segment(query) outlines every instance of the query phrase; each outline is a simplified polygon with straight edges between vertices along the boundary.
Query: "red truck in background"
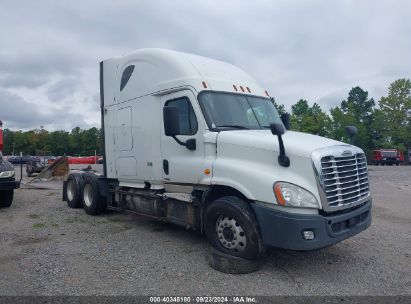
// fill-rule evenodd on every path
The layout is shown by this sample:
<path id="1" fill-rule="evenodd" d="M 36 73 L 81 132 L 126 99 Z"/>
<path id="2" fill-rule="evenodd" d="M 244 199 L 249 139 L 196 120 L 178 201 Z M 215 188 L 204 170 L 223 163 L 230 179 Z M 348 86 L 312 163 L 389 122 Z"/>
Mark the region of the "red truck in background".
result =
<path id="1" fill-rule="evenodd" d="M 404 156 L 402 151 L 397 149 L 380 149 L 378 150 L 374 150 L 373 153 L 373 160 L 375 165 L 397 165 L 397 166 L 404 163 Z"/>

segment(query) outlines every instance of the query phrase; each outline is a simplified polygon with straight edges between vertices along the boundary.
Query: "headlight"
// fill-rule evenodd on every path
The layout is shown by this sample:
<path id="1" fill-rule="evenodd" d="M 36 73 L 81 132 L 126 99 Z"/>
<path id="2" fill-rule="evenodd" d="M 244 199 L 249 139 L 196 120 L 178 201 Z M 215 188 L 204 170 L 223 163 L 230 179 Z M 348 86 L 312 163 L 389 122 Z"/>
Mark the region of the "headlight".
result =
<path id="1" fill-rule="evenodd" d="M 0 172 L 0 178 L 9 178 L 14 176 L 15 174 L 15 172 L 13 171 L 2 171 L 4 172 Z"/>
<path id="2" fill-rule="evenodd" d="M 277 182 L 274 186 L 274 192 L 277 199 L 279 205 L 285 206 L 296 207 L 319 208 L 318 202 L 317 201 L 313 194 L 303 188 L 296 185 L 284 182 Z"/>

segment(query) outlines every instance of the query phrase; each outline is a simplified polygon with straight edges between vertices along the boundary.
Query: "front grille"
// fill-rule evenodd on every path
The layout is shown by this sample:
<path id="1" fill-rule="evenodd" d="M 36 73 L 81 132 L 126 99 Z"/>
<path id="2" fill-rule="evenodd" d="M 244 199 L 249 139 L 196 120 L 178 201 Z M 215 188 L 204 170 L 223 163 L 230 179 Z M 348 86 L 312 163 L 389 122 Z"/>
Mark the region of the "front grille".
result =
<path id="1" fill-rule="evenodd" d="M 339 157 L 333 156 L 326 156 L 321 158 L 321 166 L 322 186 L 329 205 L 331 207 L 338 207 L 354 203 L 368 196 L 369 194 L 369 186 L 368 173 L 365 154 L 361 153 L 350 156 L 343 156 Z"/>

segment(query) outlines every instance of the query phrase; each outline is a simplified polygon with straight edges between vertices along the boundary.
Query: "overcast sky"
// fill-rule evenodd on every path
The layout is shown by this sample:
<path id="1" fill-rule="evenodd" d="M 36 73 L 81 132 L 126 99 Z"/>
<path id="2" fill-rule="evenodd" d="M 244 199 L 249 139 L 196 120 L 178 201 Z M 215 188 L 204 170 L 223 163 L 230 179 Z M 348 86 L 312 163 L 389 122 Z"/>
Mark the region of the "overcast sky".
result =
<path id="1" fill-rule="evenodd" d="M 247 71 L 280 102 L 289 107 L 301 98 L 307 99 L 310 103 L 317 102 L 325 109 L 339 105 L 352 87 L 359 85 L 377 100 L 386 93 L 390 83 L 399 78 L 411 78 L 411 1 L 312 1 L 308 0 L 292 1 L 175 1 L 87 1 L 38 1 L 0 0 L 0 119 L 4 121 L 4 127 L 15 129 L 45 128 L 70 130 L 76 126 L 87 128 L 99 125 L 99 61 L 110 57 L 125 54 L 137 48 L 156 47 L 173 49 L 227 61 Z"/>

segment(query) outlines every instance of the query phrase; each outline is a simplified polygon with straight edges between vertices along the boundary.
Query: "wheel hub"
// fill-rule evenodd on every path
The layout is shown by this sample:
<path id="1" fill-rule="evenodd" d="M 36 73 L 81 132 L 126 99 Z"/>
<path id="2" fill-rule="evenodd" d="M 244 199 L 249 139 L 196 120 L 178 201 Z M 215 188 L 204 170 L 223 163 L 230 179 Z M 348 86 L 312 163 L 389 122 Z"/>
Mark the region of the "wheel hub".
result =
<path id="1" fill-rule="evenodd" d="M 86 184 L 84 188 L 84 193 L 83 198 L 84 196 L 84 202 L 87 207 L 90 207 L 92 205 L 93 199 L 93 190 L 90 184 Z"/>
<path id="2" fill-rule="evenodd" d="M 67 185 L 67 197 L 69 201 L 72 201 L 75 195 L 76 187 L 75 183 L 71 180 L 70 180 Z"/>
<path id="3" fill-rule="evenodd" d="M 246 237 L 243 229 L 235 219 L 224 216 L 220 216 L 216 222 L 216 226 L 217 236 L 220 243 L 223 247 L 233 251 L 243 251 L 246 247 Z"/>
<path id="4" fill-rule="evenodd" d="M 234 234 L 231 228 L 227 227 L 226 226 L 223 230 L 223 235 L 225 240 L 230 241 L 234 240 Z"/>

